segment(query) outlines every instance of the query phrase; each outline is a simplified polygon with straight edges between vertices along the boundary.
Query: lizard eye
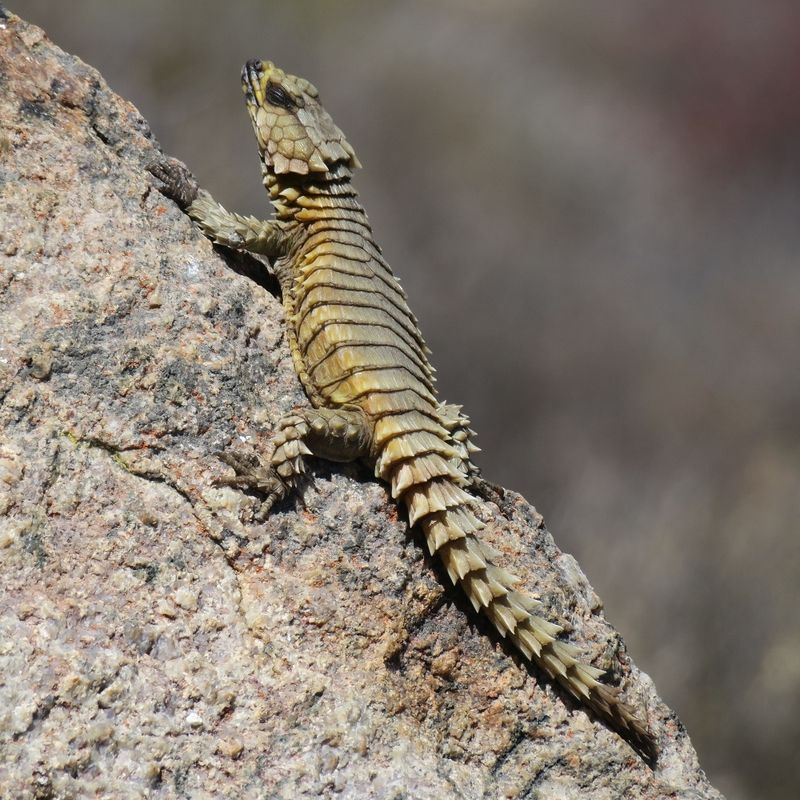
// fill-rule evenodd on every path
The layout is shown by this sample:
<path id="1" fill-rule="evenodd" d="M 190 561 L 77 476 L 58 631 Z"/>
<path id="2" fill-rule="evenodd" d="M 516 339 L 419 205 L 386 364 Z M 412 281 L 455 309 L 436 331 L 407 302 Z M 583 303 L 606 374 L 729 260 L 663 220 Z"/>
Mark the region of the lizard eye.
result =
<path id="1" fill-rule="evenodd" d="M 294 105 L 292 98 L 282 86 L 270 82 L 267 86 L 266 93 L 266 100 L 272 105 L 287 109 L 291 109 Z"/>

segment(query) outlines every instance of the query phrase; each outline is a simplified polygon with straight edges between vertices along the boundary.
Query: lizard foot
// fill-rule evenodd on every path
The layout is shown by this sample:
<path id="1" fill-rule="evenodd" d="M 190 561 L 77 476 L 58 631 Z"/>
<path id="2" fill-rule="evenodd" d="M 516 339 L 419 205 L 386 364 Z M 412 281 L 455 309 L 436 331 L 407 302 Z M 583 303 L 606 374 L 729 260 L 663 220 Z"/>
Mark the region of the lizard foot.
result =
<path id="1" fill-rule="evenodd" d="M 159 190 L 163 195 L 173 200 L 183 210 L 187 209 L 196 198 L 199 190 L 198 183 L 192 174 L 182 162 L 172 157 L 163 156 L 148 164 L 147 169 L 160 183 Z"/>
<path id="2" fill-rule="evenodd" d="M 480 498 L 487 502 L 494 503 L 499 508 L 501 512 L 507 519 L 511 519 L 514 513 L 514 501 L 506 494 L 506 490 L 503 487 L 488 481 L 479 475 L 473 476 L 471 488 Z"/>
<path id="3" fill-rule="evenodd" d="M 285 497 L 289 491 L 299 489 L 306 470 L 305 457 L 314 454 L 340 461 L 352 461 L 366 454 L 370 448 L 371 432 L 361 409 L 324 409 L 297 409 L 281 419 L 272 441 L 273 450 L 269 460 L 263 460 L 253 451 L 231 450 L 219 452 L 219 458 L 234 469 L 235 477 L 221 479 L 218 483 L 259 492 L 266 496 L 255 516 L 262 520 L 268 515 L 274 504 Z"/>
<path id="4" fill-rule="evenodd" d="M 214 481 L 219 485 L 231 486 L 236 488 L 255 490 L 264 496 L 254 516 L 259 521 L 266 519 L 275 504 L 288 495 L 288 486 L 271 464 L 266 464 L 252 451 L 246 452 L 229 450 L 217 453 L 218 457 L 235 471 L 234 477 L 224 477 Z"/>

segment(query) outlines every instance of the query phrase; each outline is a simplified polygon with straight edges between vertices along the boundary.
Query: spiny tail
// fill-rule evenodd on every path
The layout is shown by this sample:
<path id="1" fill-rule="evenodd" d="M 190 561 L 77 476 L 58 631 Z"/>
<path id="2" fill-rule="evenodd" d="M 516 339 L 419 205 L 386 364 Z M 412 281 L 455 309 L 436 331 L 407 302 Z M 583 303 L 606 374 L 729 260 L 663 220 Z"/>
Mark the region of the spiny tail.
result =
<path id="1" fill-rule="evenodd" d="M 527 659 L 535 663 L 579 701 L 591 708 L 649 759 L 656 755 L 655 742 L 647 727 L 629 706 L 619 700 L 615 689 L 599 682 L 604 671 L 578 662 L 578 648 L 556 638 L 563 628 L 535 614 L 542 604 L 514 589 L 520 579 L 494 563 L 499 554 L 475 536 L 484 526 L 472 512 L 476 500 L 462 488 L 466 477 L 453 465 L 452 454 L 436 432 L 421 433 L 417 431 L 388 442 L 375 471 L 391 482 L 393 496 L 405 500 L 411 524 L 420 523 L 430 552 L 438 555 L 453 583 L 459 583 L 477 612 L 485 614 L 503 638 L 508 638 Z"/>

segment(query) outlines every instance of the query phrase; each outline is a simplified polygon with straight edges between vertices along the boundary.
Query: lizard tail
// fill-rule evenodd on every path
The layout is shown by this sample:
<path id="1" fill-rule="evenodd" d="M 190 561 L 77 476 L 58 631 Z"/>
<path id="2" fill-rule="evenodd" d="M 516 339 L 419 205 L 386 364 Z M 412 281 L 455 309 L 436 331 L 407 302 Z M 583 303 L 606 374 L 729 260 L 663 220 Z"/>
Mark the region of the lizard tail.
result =
<path id="1" fill-rule="evenodd" d="M 577 647 L 557 638 L 562 628 L 536 614 L 543 604 L 514 589 L 520 579 L 495 563 L 499 553 L 480 541 L 476 534 L 485 526 L 473 513 L 476 500 L 462 488 L 467 479 L 454 465 L 447 445 L 432 430 L 429 436 L 407 434 L 398 438 L 407 440 L 404 447 L 389 448 L 395 439 L 383 451 L 375 471 L 391 483 L 393 496 L 406 504 L 411 525 L 420 523 L 430 553 L 438 555 L 452 582 L 461 586 L 476 611 L 484 614 L 503 638 L 508 638 L 526 658 L 536 664 L 580 702 L 588 706 L 648 758 L 656 756 L 655 742 L 646 725 L 618 696 L 617 690 L 598 681 L 604 671 L 579 662 Z"/>

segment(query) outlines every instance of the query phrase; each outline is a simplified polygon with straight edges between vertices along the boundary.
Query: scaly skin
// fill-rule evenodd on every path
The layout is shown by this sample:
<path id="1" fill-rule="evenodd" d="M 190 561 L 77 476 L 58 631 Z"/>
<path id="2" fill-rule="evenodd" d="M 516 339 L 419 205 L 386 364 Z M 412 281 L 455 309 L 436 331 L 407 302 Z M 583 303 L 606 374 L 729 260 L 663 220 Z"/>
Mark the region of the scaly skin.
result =
<path id="1" fill-rule="evenodd" d="M 534 613 L 542 605 L 514 588 L 518 579 L 493 562 L 498 555 L 477 538 L 483 526 L 473 511 L 479 502 L 474 491 L 475 468 L 471 463 L 468 421 L 458 407 L 441 404 L 436 397 L 428 352 L 404 293 L 374 241 L 370 225 L 351 184 L 352 170 L 359 165 L 352 148 L 319 102 L 317 90 L 305 80 L 287 74 L 268 62 L 250 61 L 242 71 L 243 88 L 260 149 L 264 182 L 275 210 L 275 220 L 264 222 L 227 212 L 202 191 L 187 210 L 214 242 L 269 256 L 281 286 L 293 361 L 313 408 L 297 411 L 282 421 L 268 463 L 228 454 L 224 458 L 238 473 L 232 484 L 257 488 L 266 494 L 263 514 L 294 485 L 308 453 L 339 461 L 363 459 L 391 486 L 392 496 L 406 504 L 411 525 L 420 524 L 431 554 L 438 555 L 452 581 L 460 585 L 476 610 L 486 615 L 500 634 L 581 702 L 590 707 L 646 756 L 655 755 L 655 740 L 631 708 L 618 699 L 617 691 L 599 682 L 602 671 L 577 661 L 577 648 L 558 638 L 562 628 Z"/>

